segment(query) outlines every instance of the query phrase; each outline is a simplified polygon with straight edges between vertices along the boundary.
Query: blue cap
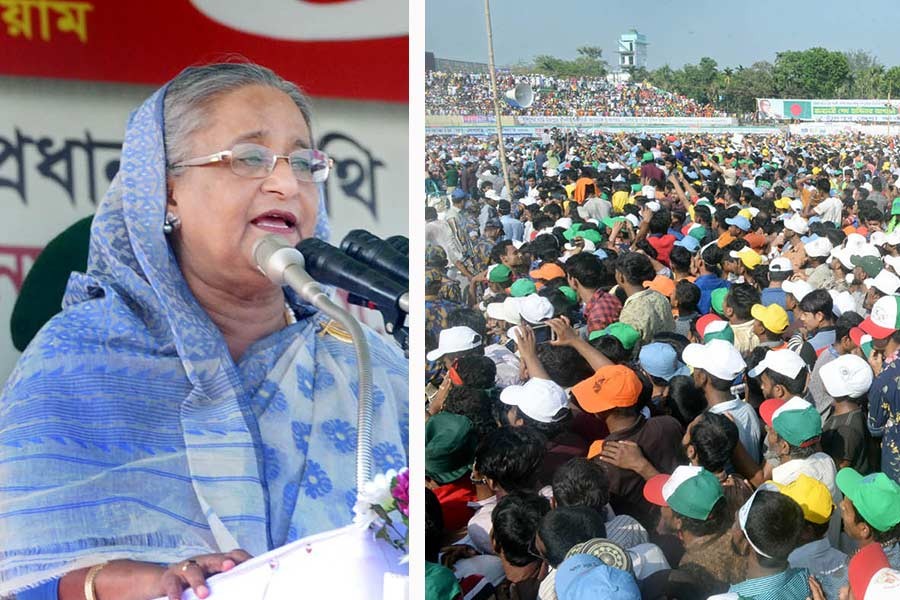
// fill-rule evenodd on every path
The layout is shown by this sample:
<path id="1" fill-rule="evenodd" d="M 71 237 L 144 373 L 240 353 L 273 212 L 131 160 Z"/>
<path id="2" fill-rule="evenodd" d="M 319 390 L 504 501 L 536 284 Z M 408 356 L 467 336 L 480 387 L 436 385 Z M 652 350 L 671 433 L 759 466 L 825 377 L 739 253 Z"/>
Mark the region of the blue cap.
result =
<path id="1" fill-rule="evenodd" d="M 741 215 L 738 215 L 733 218 L 726 218 L 725 222 L 729 225 L 735 226 L 746 232 L 751 229 L 751 225 L 749 220 L 745 217 Z"/>
<path id="2" fill-rule="evenodd" d="M 808 220 L 808 224 L 812 224 L 818 222 L 822 222 L 822 218 L 820 216 L 814 215 L 815 216 L 811 216 Z"/>
<path id="3" fill-rule="evenodd" d="M 708 169 L 701 169 L 700 172 L 703 176 L 707 178 L 710 177 L 711 173 L 712 172 Z"/>
<path id="4" fill-rule="evenodd" d="M 687 235 L 680 240 L 675 242 L 673 246 L 678 246 L 682 247 L 686 249 L 693 254 L 699 250 L 700 246 L 700 241 L 693 236 Z"/>
<path id="5" fill-rule="evenodd" d="M 801 241 L 803 244 L 807 244 L 820 238 L 818 237 L 821 237 L 816 234 L 811 234 L 811 235 L 803 237 L 801 237 Z"/>
<path id="6" fill-rule="evenodd" d="M 594 556 L 585 554 L 576 554 L 561 563 L 556 573 L 555 587 L 558 600 L 583 600 L 599 598 L 614 598 L 618 600 L 641 600 L 641 594 L 633 575 L 627 572 L 607 565 Z"/>
<path id="7" fill-rule="evenodd" d="M 606 259 L 608 258 L 608 254 L 604 249 L 600 248 L 594 250 L 593 254 L 598 257 L 602 259 Z"/>
<path id="8" fill-rule="evenodd" d="M 467 195 L 465 191 L 460 188 L 456 188 L 452 193 L 452 198 L 455 199 L 461 199 L 466 198 Z"/>
<path id="9" fill-rule="evenodd" d="M 639 354 L 639 362 L 642 368 L 650 375 L 664 380 L 668 382 L 675 376 L 682 375 L 691 375 L 688 367 L 678 359 L 676 351 L 671 345 L 659 342 L 655 342 L 642 347 Z"/>

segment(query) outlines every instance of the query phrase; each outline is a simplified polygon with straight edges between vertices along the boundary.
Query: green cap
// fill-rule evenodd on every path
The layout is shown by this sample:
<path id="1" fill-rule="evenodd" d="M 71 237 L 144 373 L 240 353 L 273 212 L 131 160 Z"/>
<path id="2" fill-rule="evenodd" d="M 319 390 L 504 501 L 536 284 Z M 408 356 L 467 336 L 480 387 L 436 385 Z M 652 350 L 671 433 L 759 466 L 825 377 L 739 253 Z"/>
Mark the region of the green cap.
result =
<path id="1" fill-rule="evenodd" d="M 635 184 L 631 184 L 631 191 L 633 192 L 637 192 L 641 191 L 643 186 L 639 183 Z"/>
<path id="2" fill-rule="evenodd" d="M 642 161 L 651 161 L 651 162 L 655 160 L 652 152 L 644 152 L 642 156 Z"/>
<path id="3" fill-rule="evenodd" d="M 601 235 L 598 230 L 590 229 L 586 229 L 577 233 L 575 237 L 579 237 L 584 239 L 589 240 L 596 244 L 601 242 Z"/>
<path id="4" fill-rule="evenodd" d="M 625 217 L 619 216 L 614 217 L 606 217 L 601 220 L 604 226 L 610 229 L 614 227 L 616 223 L 621 222 L 626 220 Z"/>
<path id="5" fill-rule="evenodd" d="M 881 259 L 874 256 L 855 256 L 851 256 L 851 263 L 856 267 L 862 268 L 869 277 L 876 277 L 883 269 L 883 263 Z"/>
<path id="6" fill-rule="evenodd" d="M 880 532 L 887 532 L 900 522 L 900 485 L 881 472 L 871 474 L 864 477 L 852 468 L 847 467 L 842 469 L 837 473 L 836 482 L 840 490 L 849 498 L 857 512 L 873 527 Z"/>
<path id="7" fill-rule="evenodd" d="M 450 569 L 439 564 L 425 561 L 425 597 L 430 600 L 453 600 L 462 596 L 462 591 L 459 582 L 454 574 Z"/>
<path id="8" fill-rule="evenodd" d="M 503 283 L 508 282 L 512 274 L 511 270 L 506 266 L 499 263 L 489 270 L 488 280 L 493 283 Z"/>
<path id="9" fill-rule="evenodd" d="M 662 506 L 667 506 L 680 515 L 699 520 L 706 520 L 717 502 L 724 497 L 723 488 L 717 477 L 702 467 L 696 466 L 678 466 L 671 475 L 663 474 L 657 475 L 648 480 L 644 486 L 643 495 L 649 502 Z"/>
<path id="10" fill-rule="evenodd" d="M 723 320 L 716 320 L 709 323 L 704 330 L 702 340 L 704 344 L 712 340 L 717 339 L 724 340 L 732 344 L 734 343 L 734 335 L 733 330 L 728 322 Z"/>
<path id="11" fill-rule="evenodd" d="M 536 285 L 532 280 L 525 278 L 516 280 L 511 286 L 510 291 L 511 295 L 515 297 L 523 297 L 537 292 Z"/>
<path id="12" fill-rule="evenodd" d="M 895 198 L 892 203 L 891 213 L 892 215 L 896 215 L 900 214 L 900 198 Z"/>
<path id="13" fill-rule="evenodd" d="M 719 288 L 713 291 L 712 291 L 710 296 L 712 309 L 721 316 L 724 316 L 724 302 L 729 290 L 728 288 Z"/>
<path id="14" fill-rule="evenodd" d="M 563 293 L 571 302 L 576 303 L 578 302 L 578 298 L 577 294 L 574 289 L 568 286 L 559 286 L 559 291 Z"/>
<path id="15" fill-rule="evenodd" d="M 621 322 L 616 322 L 611 324 L 603 330 L 596 330 L 589 333 L 589 340 L 593 340 L 601 336 L 610 335 L 618 339 L 626 350 L 632 350 L 635 346 L 637 342 L 641 337 L 640 333 L 632 326 Z"/>
<path id="16" fill-rule="evenodd" d="M 571 241 L 575 236 L 576 238 L 576 233 L 580 230 L 583 224 L 581 223 L 573 223 L 571 227 L 564 232 L 563 233 L 563 237 L 567 240 Z"/>
<path id="17" fill-rule="evenodd" d="M 705 237 L 707 232 L 706 228 L 702 226 L 698 226 L 693 228 L 689 230 L 688 235 L 702 242 Z"/>
<path id="18" fill-rule="evenodd" d="M 787 401 L 776 399 L 767 400 L 760 405 L 759 412 L 764 422 L 775 430 L 778 435 L 792 446 L 797 447 L 808 446 L 820 437 L 822 433 L 822 426 L 821 417 L 814 406 L 801 398 L 795 396 Z"/>
<path id="19" fill-rule="evenodd" d="M 440 412 L 427 420 L 425 427 L 426 438 L 425 457 L 425 467 L 426 475 L 440 484 L 450 483 L 460 478 L 471 468 L 474 458 L 477 441 L 477 436 L 473 424 L 467 417 L 447 412 Z"/>

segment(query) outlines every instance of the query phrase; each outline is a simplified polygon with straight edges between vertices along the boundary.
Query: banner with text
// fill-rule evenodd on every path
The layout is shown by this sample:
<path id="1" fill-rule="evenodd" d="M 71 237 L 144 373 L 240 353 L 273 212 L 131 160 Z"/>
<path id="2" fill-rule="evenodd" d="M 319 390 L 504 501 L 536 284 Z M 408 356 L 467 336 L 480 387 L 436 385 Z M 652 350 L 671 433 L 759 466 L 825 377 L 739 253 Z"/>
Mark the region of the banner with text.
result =
<path id="1" fill-rule="evenodd" d="M 131 2 L 119 0 L 1 0 L 0 33 L 4 58 L 0 63 L 0 74 L 160 85 L 175 76 L 182 67 L 196 63 L 243 57 L 267 66 L 315 96 L 407 102 L 408 96 L 408 4 L 394 0 L 259 0 L 253 3 L 236 0 L 169 0 L 165 2 Z"/>
<path id="2" fill-rule="evenodd" d="M 758 112 L 772 119 L 835 122 L 900 122 L 900 100 L 839 100 L 783 99 L 761 98 L 757 100 Z"/>

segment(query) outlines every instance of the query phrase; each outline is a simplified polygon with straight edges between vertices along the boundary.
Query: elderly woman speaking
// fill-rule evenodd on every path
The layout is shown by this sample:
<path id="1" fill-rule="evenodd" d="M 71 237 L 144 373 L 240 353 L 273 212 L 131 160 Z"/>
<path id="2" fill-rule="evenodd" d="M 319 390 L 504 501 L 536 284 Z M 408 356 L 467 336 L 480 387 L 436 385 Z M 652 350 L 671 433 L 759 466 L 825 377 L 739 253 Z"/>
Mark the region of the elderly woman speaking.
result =
<path id="1" fill-rule="evenodd" d="M 300 537 L 349 524 L 355 499 L 356 369 L 353 347 L 325 331 L 328 319 L 304 304 L 289 290 L 274 285 L 255 267 L 251 254 L 256 241 L 274 232 L 294 244 L 309 236 L 327 237 L 328 226 L 320 189 L 329 172 L 329 158 L 315 147 L 308 100 L 296 87 L 265 68 L 250 64 L 218 64 L 188 68 L 135 111 L 127 125 L 120 170 L 93 219 L 88 272 L 71 275 L 61 312 L 46 325 L 23 354 L 0 399 L 0 596 L 101 600 L 176 598 L 189 586 L 202 598 L 209 594 L 205 577 Z M 409 369 L 395 345 L 371 333 L 375 410 L 374 469 L 397 468 L 406 461 Z"/>

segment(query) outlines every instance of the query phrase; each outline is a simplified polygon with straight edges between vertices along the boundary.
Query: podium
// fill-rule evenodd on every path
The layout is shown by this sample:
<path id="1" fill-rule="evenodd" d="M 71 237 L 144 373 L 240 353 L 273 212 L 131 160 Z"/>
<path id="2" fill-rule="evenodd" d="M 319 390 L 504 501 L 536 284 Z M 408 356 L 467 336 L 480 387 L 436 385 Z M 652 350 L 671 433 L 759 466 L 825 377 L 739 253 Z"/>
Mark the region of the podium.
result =
<path id="1" fill-rule="evenodd" d="M 408 569 L 401 552 L 386 541 L 374 538 L 374 530 L 353 524 L 346 527 L 317 534 L 294 542 L 254 558 L 227 572 L 216 575 L 206 580 L 211 593 L 207 600 L 294 600 L 305 597 L 316 598 L 339 598 L 343 600 L 408 600 Z M 182 593 L 182 600 L 199 600 L 190 588 Z"/>

